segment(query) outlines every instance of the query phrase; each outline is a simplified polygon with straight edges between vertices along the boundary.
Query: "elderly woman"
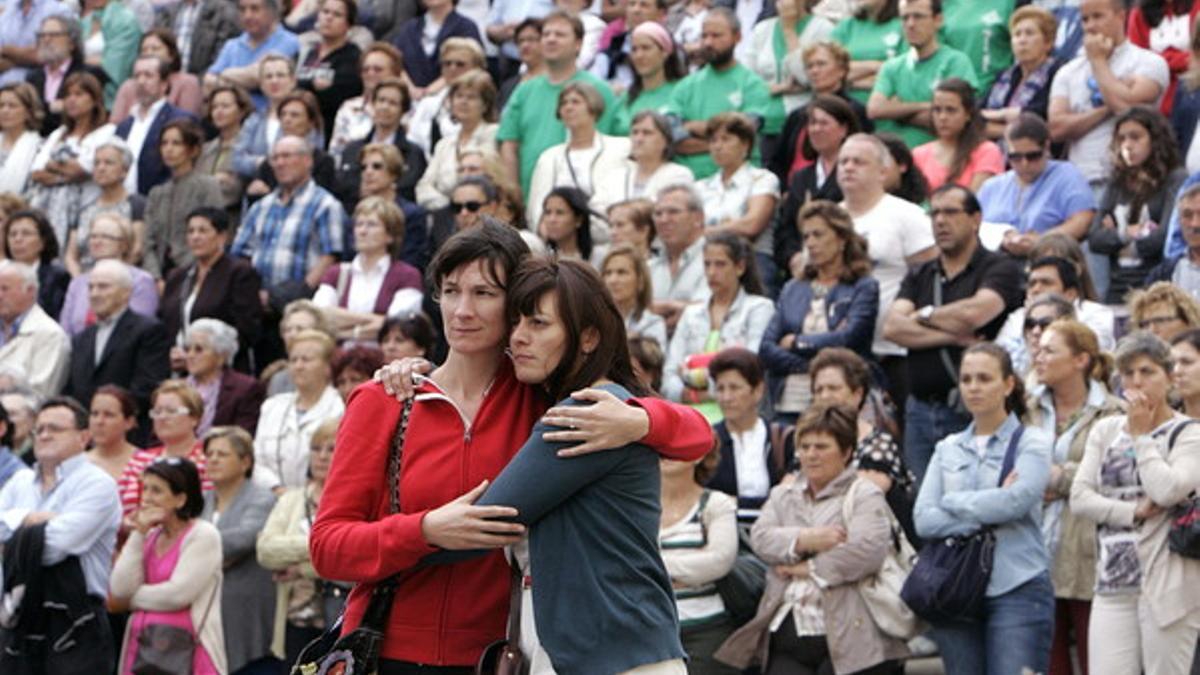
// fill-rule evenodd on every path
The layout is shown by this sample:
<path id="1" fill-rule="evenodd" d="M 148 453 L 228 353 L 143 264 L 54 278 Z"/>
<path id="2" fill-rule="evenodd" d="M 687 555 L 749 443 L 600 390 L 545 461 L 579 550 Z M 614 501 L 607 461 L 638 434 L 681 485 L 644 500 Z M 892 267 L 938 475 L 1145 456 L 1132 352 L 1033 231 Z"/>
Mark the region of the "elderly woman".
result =
<path id="1" fill-rule="evenodd" d="M 427 156 L 432 155 L 437 144 L 441 139 L 455 137 L 460 129 L 449 98 L 449 87 L 465 74 L 474 71 L 486 71 L 487 63 L 483 49 L 478 41 L 469 37 L 458 36 L 446 38 L 439 48 L 440 78 L 445 85 L 427 88 L 424 94 L 413 104 L 413 109 L 406 122 L 410 140 Z"/>
<path id="2" fill-rule="evenodd" d="M 194 388 L 204 402 L 204 411 L 197 429 L 197 436 L 204 436 L 212 427 L 236 425 L 253 434 L 257 426 L 259 410 L 263 400 L 263 388 L 257 379 L 232 369 L 233 360 L 238 351 L 238 336 L 236 330 L 219 319 L 201 317 L 190 324 L 184 351 L 186 355 L 187 383 Z"/>
<path id="3" fill-rule="evenodd" d="M 388 363 L 404 358 L 414 357 L 428 359 L 434 348 L 435 332 L 430 318 L 421 311 L 408 316 L 392 318 L 386 320 L 380 330 L 377 341 L 383 354 L 384 362 Z"/>
<path id="4" fill-rule="evenodd" d="M 947 672 L 1017 673 L 1022 671 L 1047 672 L 1054 619 L 1054 602 L 1049 570 L 1050 561 L 1040 527 L 1043 498 L 1049 482 L 1052 435 L 1036 427 L 1022 427 L 1020 420 L 1025 411 L 1024 387 L 1014 373 L 1008 353 L 996 344 L 983 342 L 964 350 L 957 383 L 972 421 L 965 430 L 940 440 L 928 465 L 913 512 L 917 533 L 925 540 L 974 535 L 987 526 L 995 532 L 994 565 L 987 583 L 981 616 L 975 619 L 933 621 L 931 626 Z M 1002 467 L 1012 469 L 1002 475 Z"/>
<path id="5" fill-rule="evenodd" d="M 198 207 L 220 204 L 222 200 L 221 186 L 217 179 L 194 169 L 204 141 L 203 128 L 191 119 L 174 119 L 163 125 L 159 138 L 159 148 L 163 163 L 171 174 L 170 179 L 152 188 L 147 199 L 145 216 L 146 236 L 142 262 L 144 268 L 161 280 L 169 269 L 187 267 L 194 262 L 187 244 L 187 216 Z"/>
<path id="6" fill-rule="evenodd" d="M 1150 332 L 1165 341 L 1170 341 L 1177 335 L 1189 329 L 1200 328 L 1200 305 L 1190 294 L 1169 282 L 1161 281 L 1153 284 L 1148 288 L 1136 291 L 1130 295 L 1127 304 L 1129 311 L 1131 328 Z"/>
<path id="7" fill-rule="evenodd" d="M 47 212 L 55 227 L 54 232 L 60 249 L 66 244 L 67 233 L 75 226 L 83 207 L 94 195 L 97 189 L 92 181 L 93 161 L 96 148 L 114 136 L 115 126 L 108 124 L 101 83 L 92 75 L 85 72 L 76 72 L 66 77 L 60 88 L 67 93 L 63 99 L 62 125 L 50 133 L 33 160 L 29 177 L 32 184 L 30 195 L 30 204 Z"/>
<path id="8" fill-rule="evenodd" d="M 314 329 L 326 334 L 330 339 L 334 339 L 333 332 L 326 316 L 310 299 L 297 299 L 287 304 L 284 308 L 279 325 L 280 336 L 285 346 L 302 331 Z M 266 395 L 270 397 L 280 393 L 296 391 L 291 376 L 286 358 L 282 358 L 267 365 L 261 372 L 260 378 L 268 383 Z"/>
<path id="9" fill-rule="evenodd" d="M 31 85 L 21 82 L 7 84 L 0 88 L 0 192 L 18 194 L 24 193 L 28 182 L 31 166 L 42 142 L 40 132 L 44 113 L 39 94 Z"/>
<path id="10" fill-rule="evenodd" d="M 272 651 L 290 664 L 295 663 L 301 650 L 338 616 L 347 590 L 341 585 L 318 578 L 310 560 L 308 545 L 309 535 L 317 513 L 335 448 L 335 437 L 340 421 L 339 417 L 326 420 L 315 431 L 310 442 L 309 477 L 306 486 L 288 489 L 281 495 L 258 536 L 256 553 L 259 564 L 273 573 L 277 588 Z"/>
<path id="11" fill-rule="evenodd" d="M 233 160 L 235 146 L 245 121 L 255 110 L 249 95 L 241 88 L 231 85 L 222 85 L 214 88 L 208 96 L 204 114 L 205 120 L 216 131 L 216 135 L 205 143 L 196 165 L 197 171 L 218 179 L 222 192 L 222 202 L 226 209 L 235 209 L 239 207 L 244 180 L 234 171 Z"/>
<path id="12" fill-rule="evenodd" d="M 1056 19 L 1050 11 L 1039 6 L 1030 5 L 1018 8 L 1009 18 L 1009 27 L 1014 64 L 998 74 L 989 91 L 982 107 L 982 114 L 987 121 L 986 136 L 996 141 L 1003 138 L 1006 127 L 1017 119 L 1022 112 L 1029 112 L 1046 119 L 1048 114 L 1050 87 L 1056 73 L 1064 62 L 1053 55 L 1058 27 Z"/>
<path id="13" fill-rule="evenodd" d="M 750 160 L 756 141 L 755 124 L 742 113 L 721 113 L 708 119 L 709 153 L 720 171 L 696 184 L 696 189 L 703 202 L 706 230 L 731 232 L 752 241 L 762 280 L 770 295 L 775 296 L 777 270 L 773 258 L 773 234 L 769 227 L 779 196 L 779 179 L 769 171 L 753 166 Z"/>
<path id="14" fill-rule="evenodd" d="M 855 232 L 851 218 L 841 207 L 827 201 L 813 201 L 803 208 L 796 221 L 808 258 L 803 277 L 789 281 L 784 287 L 775 312 L 764 334 L 759 353 L 769 374 L 772 403 L 777 416 L 786 421 L 793 421 L 808 405 L 811 394 L 809 371 L 810 361 L 822 348 L 834 346 L 847 347 L 869 359 L 879 301 L 879 283 L 871 276 L 871 262 L 866 249 L 866 241 Z"/>
<path id="15" fill-rule="evenodd" d="M 38 210 L 24 210 L 11 214 L 6 227 L 3 251 L 4 258 L 30 266 L 36 271 L 38 282 L 38 303 L 50 317 L 57 317 L 60 313 L 71 276 L 56 260 L 59 250 L 58 242 L 51 224 L 44 213 Z"/>
<path id="16" fill-rule="evenodd" d="M 136 264 L 143 256 L 145 232 L 144 217 L 147 199 L 142 195 L 128 192 L 124 184 L 129 171 L 135 171 L 133 153 L 123 139 L 114 137 L 98 146 L 94 153 L 92 179 L 99 192 L 80 208 L 77 220 L 68 232 L 64 248 L 63 263 L 72 276 L 77 276 L 90 269 L 94 261 L 90 254 L 90 226 L 100 214 L 112 213 L 126 219 L 131 223 L 133 236 L 123 257 L 126 262 Z"/>
<path id="17" fill-rule="evenodd" d="M 674 41 L 669 32 L 657 21 L 646 21 L 639 24 L 630 34 L 629 61 L 633 71 L 633 83 L 617 100 L 612 129 L 616 135 L 630 135 L 633 119 L 640 111 L 659 111 L 669 102 L 675 84 L 688 73 L 676 52 Z"/>
<path id="18" fill-rule="evenodd" d="M 91 233 L 88 239 L 89 257 L 93 262 L 106 259 L 125 261 L 133 244 L 134 232 L 130 221 L 115 213 L 102 213 L 94 218 L 90 226 Z M 58 322 L 68 334 L 74 336 L 82 332 L 88 325 L 88 316 L 91 311 L 88 299 L 89 270 L 72 278 L 66 292 Z M 159 306 L 159 297 L 154 278 L 145 270 L 127 265 L 133 284 L 128 308 L 138 314 L 151 317 L 156 316 Z"/>
<path id="19" fill-rule="evenodd" d="M 343 150 L 350 142 L 363 139 L 369 133 L 372 126 L 373 105 L 372 100 L 376 85 L 386 79 L 405 79 L 402 55 L 397 48 L 386 42 L 374 42 L 363 52 L 358 65 L 359 78 L 362 82 L 363 90 L 362 95 L 349 98 L 341 104 L 333 121 L 330 137 L 329 153 L 339 161 Z"/>
<path id="20" fill-rule="evenodd" d="M 666 187 L 683 183 L 692 183 L 694 179 L 691 169 L 672 161 L 672 136 L 670 124 L 666 117 L 654 110 L 642 110 L 633 116 L 630 132 L 630 149 L 628 159 L 620 169 L 596 176 L 599 184 L 596 188 L 597 192 L 607 195 L 606 200 L 609 204 L 637 199 L 655 199 L 659 191 Z"/>
<path id="21" fill-rule="evenodd" d="M 270 573 L 258 564 L 256 553 L 257 538 L 275 504 L 275 497 L 269 489 L 250 480 L 255 464 L 252 439 L 243 428 L 226 426 L 213 428 L 205 437 L 204 454 L 214 489 L 205 494 L 201 519 L 215 525 L 219 533 L 224 575 L 221 591 L 220 615 L 224 630 L 226 655 L 231 673 L 265 658 L 270 659 L 275 607 L 275 590 Z"/>
<path id="22" fill-rule="evenodd" d="M 316 330 L 304 330 L 287 340 L 288 369 L 296 391 L 270 396 L 262 405 L 257 433 L 254 440 L 255 481 L 272 489 L 300 487 L 305 484 L 308 465 L 306 449 L 316 428 L 325 420 L 343 414 L 344 404 L 333 385 L 331 363 L 335 344 L 327 334 Z"/>
<path id="23" fill-rule="evenodd" d="M 477 151 L 483 154 L 485 159 L 498 157 L 495 139 L 497 124 L 496 90 L 491 78 L 484 70 L 473 69 L 457 77 L 449 86 L 445 96 L 451 116 L 458 126 L 456 133 L 444 135 L 437 141 L 429 164 L 416 186 L 417 201 L 423 207 L 431 211 L 443 208 L 449 204 L 450 194 L 459 177 L 459 158 L 466 152 Z"/>
<path id="24" fill-rule="evenodd" d="M 777 16 L 765 19 L 755 24 L 749 36 L 748 58 L 744 65 L 760 76 L 768 85 L 773 99 L 782 103 L 785 115 L 805 105 L 811 97 L 811 84 L 801 57 L 808 47 L 829 38 L 834 28 L 828 19 L 811 13 L 817 0 L 784 0 L 776 3 Z"/>
<path id="25" fill-rule="evenodd" d="M 310 44 L 305 44 L 299 53 L 296 79 L 298 86 L 315 94 L 320 102 L 320 114 L 326 125 L 332 125 L 338 111 L 345 101 L 362 94 L 363 84 L 357 72 L 362 50 L 350 38 L 350 29 L 356 25 L 358 17 L 358 4 L 353 0 L 320 0 L 315 29 L 317 39 Z"/>
<path id="26" fill-rule="evenodd" d="M 567 130 L 567 141 L 546 149 L 538 159 L 531 178 L 527 203 L 527 223 L 539 223 L 544 199 L 555 187 L 573 187 L 587 195 L 591 209 L 597 213 L 603 213 L 616 196 L 600 189 L 602 177 L 623 171 L 631 149 L 629 139 L 605 135 L 596 129 L 597 122 L 604 113 L 605 101 L 595 87 L 583 81 L 572 81 L 564 86 L 558 96 L 556 116 Z"/>
<path id="27" fill-rule="evenodd" d="M 369 197 L 360 201 L 353 214 L 353 227 L 356 256 L 352 262 L 333 265 L 326 271 L 312 301 L 324 310 L 339 340 L 370 340 L 379 330 L 387 317 L 404 315 L 420 309 L 423 285 L 420 272 L 399 258 L 405 234 L 404 214 L 396 204 L 381 197 Z"/>
<path id="28" fill-rule="evenodd" d="M 142 57 L 155 57 L 169 64 L 170 74 L 168 78 L 167 102 L 175 107 L 196 115 L 201 114 L 203 103 L 203 94 L 199 80 L 196 75 L 182 70 L 182 58 L 173 32 L 166 28 L 156 27 L 142 34 L 138 55 Z M 130 77 L 120 85 L 113 103 L 110 121 L 114 124 L 119 124 L 130 115 L 136 101 L 136 82 Z"/>
<path id="29" fill-rule="evenodd" d="M 662 317 L 650 311 L 652 300 L 652 287 L 649 270 L 645 257 L 629 244 L 615 244 L 606 253 L 599 268 L 602 278 L 618 309 L 625 319 L 627 335 L 644 335 L 655 339 L 662 348 L 668 344 L 666 326 Z"/>
<path id="30" fill-rule="evenodd" d="M 1200 485 L 1200 426 L 1190 423 L 1187 416 L 1172 409 L 1169 402 L 1172 362 L 1168 345 L 1154 335 L 1140 330 L 1120 340 L 1114 356 L 1128 406 L 1127 414 L 1105 418 L 1094 425 L 1071 487 L 1070 506 L 1074 514 L 1097 524 L 1098 555 L 1095 590 L 1088 632 L 1089 666 L 1092 673 L 1142 672 L 1169 675 L 1185 675 L 1190 671 L 1200 625 L 1200 596 L 1179 590 L 1200 585 L 1200 561 L 1171 552 L 1165 542 L 1173 520 L 1171 508 L 1187 500 Z"/>
<path id="31" fill-rule="evenodd" d="M 750 533 L 753 550 L 770 568 L 756 618 L 735 632 L 716 654 L 721 661 L 743 668 L 758 661 L 765 675 L 805 672 L 890 673 L 908 653 L 903 641 L 887 636 L 876 626 L 857 588 L 857 582 L 878 572 L 891 543 L 884 496 L 874 483 L 859 480 L 852 461 L 857 443 L 857 411 L 847 406 L 818 406 L 808 411 L 797 427 L 795 437 L 801 475 L 796 481 L 774 487 Z"/>
<path id="32" fill-rule="evenodd" d="M 738 552 L 737 505 L 734 499 L 725 493 L 705 488 L 721 460 L 723 449 L 715 446 L 708 454 L 696 461 L 661 460 L 662 517 L 658 538 L 663 560 L 673 587 L 677 612 L 681 623 L 680 638 L 689 657 L 687 670 L 690 675 L 736 675 L 738 671 L 715 660 L 712 655 L 736 628 L 714 583 L 731 572 Z"/>
<path id="33" fill-rule="evenodd" d="M 687 306 L 683 311 L 668 347 L 664 374 L 663 393 L 670 400 L 702 405 L 700 409 L 712 418 L 718 417 L 714 399 L 715 391 L 706 367 L 713 354 L 727 347 L 738 346 L 752 349 L 762 341 L 775 305 L 764 296 L 753 254 L 745 240 L 730 232 L 719 232 L 707 236 L 703 249 L 703 262 L 710 295 L 708 301 Z"/>
<path id="34" fill-rule="evenodd" d="M 1122 414 L 1121 402 L 1107 390 L 1112 357 L 1101 351 L 1095 333 L 1085 325 L 1072 319 L 1058 319 L 1041 332 L 1039 351 L 1034 363 L 1040 384 L 1029 393 L 1027 422 L 1054 437 L 1049 485 L 1043 498 L 1042 531 L 1052 562 L 1051 572 L 1055 593 L 1056 614 L 1049 673 L 1053 675 L 1071 675 L 1070 634 L 1076 636 L 1076 655 L 1079 663 L 1087 663 L 1089 614 L 1095 581 L 1096 531 L 1094 523 L 1080 517 L 1067 508 L 1067 500 L 1091 430 L 1101 418 Z"/>

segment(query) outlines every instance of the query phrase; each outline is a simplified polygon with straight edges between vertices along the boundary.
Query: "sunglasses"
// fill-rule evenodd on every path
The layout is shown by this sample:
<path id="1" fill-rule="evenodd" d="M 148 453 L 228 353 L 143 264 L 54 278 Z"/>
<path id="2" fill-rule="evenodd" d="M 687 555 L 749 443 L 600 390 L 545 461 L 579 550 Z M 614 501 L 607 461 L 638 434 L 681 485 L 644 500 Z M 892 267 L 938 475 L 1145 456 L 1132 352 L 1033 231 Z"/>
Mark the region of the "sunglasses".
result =
<path id="1" fill-rule="evenodd" d="M 474 213 L 478 212 L 484 205 L 484 203 L 479 201 L 469 201 L 465 202 L 452 202 L 450 206 L 452 211 L 455 213 L 460 213 L 464 210 Z"/>
<path id="2" fill-rule="evenodd" d="M 1168 316 L 1148 317 L 1138 322 L 1138 327 L 1143 330 L 1147 330 L 1155 326 L 1164 325 L 1181 319 L 1176 315 Z"/>
<path id="3" fill-rule="evenodd" d="M 1024 321 L 1024 331 L 1031 331 L 1036 328 L 1044 330 L 1056 320 L 1050 317 L 1040 318 L 1036 318 L 1026 317 Z"/>
<path id="4" fill-rule="evenodd" d="M 359 166 L 363 170 L 383 170 L 386 166 L 381 162 L 364 162 Z"/>
<path id="5" fill-rule="evenodd" d="M 1010 151 L 1008 155 L 1009 160 L 1014 163 L 1020 161 L 1027 162 L 1034 162 L 1043 158 L 1045 154 L 1044 150 L 1037 150 L 1039 151 L 1025 152 L 1016 152 Z"/>

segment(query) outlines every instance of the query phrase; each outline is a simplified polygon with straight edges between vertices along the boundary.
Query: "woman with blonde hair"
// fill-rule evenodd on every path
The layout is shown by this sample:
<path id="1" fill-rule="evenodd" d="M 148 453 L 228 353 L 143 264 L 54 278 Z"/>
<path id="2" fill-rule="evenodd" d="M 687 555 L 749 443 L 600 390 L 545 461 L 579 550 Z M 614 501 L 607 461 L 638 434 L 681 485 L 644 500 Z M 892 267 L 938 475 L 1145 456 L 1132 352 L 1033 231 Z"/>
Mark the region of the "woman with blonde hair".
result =
<path id="1" fill-rule="evenodd" d="M 1083 456 L 1089 433 L 1099 419 L 1121 413 L 1121 402 L 1109 392 L 1108 383 L 1113 367 L 1111 354 L 1101 351 L 1096 334 L 1084 324 L 1073 319 L 1057 319 L 1041 333 L 1034 366 L 1039 384 L 1031 390 L 1027 402 L 1027 423 L 1044 430 L 1054 438 L 1051 457 L 1050 480 L 1043 499 L 1042 532 L 1051 561 L 1051 578 L 1054 587 L 1056 608 L 1054 636 L 1051 648 L 1050 675 L 1071 675 L 1070 634 L 1076 635 L 1076 654 L 1080 663 L 1086 663 L 1088 623 L 1095 579 L 1096 535 L 1095 524 L 1072 513 L 1067 507 L 1072 482 Z"/>
<path id="2" fill-rule="evenodd" d="M 460 130 L 460 123 L 456 118 L 449 95 L 450 87 L 464 74 L 475 71 L 486 71 L 487 63 L 485 54 L 479 42 L 467 37 L 449 37 L 440 46 L 438 53 L 441 72 L 437 82 L 425 90 L 424 96 L 418 94 L 407 120 L 408 139 L 422 150 L 425 156 L 431 156 L 440 139 L 455 137 Z"/>
<path id="3" fill-rule="evenodd" d="M 599 269 L 605 285 L 625 320 L 627 335 L 643 335 L 653 338 L 664 348 L 667 344 L 666 325 L 662 317 L 649 310 L 653 297 L 649 268 L 645 258 L 631 244 L 615 244 L 604 256 Z"/>
<path id="4" fill-rule="evenodd" d="M 472 69 L 457 77 L 449 86 L 444 98 L 448 103 L 449 113 L 458 127 L 456 133 L 442 136 L 435 144 L 430 162 L 416 186 L 417 201 L 423 207 L 432 211 L 448 206 L 450 195 L 459 177 L 459 161 L 467 152 L 478 152 L 486 160 L 498 157 L 495 138 L 498 127 L 498 111 L 495 86 L 490 76 L 482 69 Z"/>
<path id="5" fill-rule="evenodd" d="M 1188 293 L 1170 282 L 1162 281 L 1153 284 L 1148 288 L 1132 292 L 1126 304 L 1129 310 L 1131 329 L 1149 331 L 1161 339 L 1168 342 L 1187 329 L 1200 328 L 1200 304 Z"/>

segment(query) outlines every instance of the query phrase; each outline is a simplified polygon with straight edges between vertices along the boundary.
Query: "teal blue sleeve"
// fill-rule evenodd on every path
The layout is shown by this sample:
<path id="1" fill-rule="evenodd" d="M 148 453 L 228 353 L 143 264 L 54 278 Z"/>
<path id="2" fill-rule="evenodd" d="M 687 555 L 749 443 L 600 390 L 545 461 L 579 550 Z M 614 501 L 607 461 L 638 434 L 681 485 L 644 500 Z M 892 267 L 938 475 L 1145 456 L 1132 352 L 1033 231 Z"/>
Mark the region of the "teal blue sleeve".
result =
<path id="1" fill-rule="evenodd" d="M 503 111 L 497 133 L 497 141 L 520 141 L 520 120 L 525 94 L 528 90 L 525 83 L 520 83 L 513 92 Z"/>

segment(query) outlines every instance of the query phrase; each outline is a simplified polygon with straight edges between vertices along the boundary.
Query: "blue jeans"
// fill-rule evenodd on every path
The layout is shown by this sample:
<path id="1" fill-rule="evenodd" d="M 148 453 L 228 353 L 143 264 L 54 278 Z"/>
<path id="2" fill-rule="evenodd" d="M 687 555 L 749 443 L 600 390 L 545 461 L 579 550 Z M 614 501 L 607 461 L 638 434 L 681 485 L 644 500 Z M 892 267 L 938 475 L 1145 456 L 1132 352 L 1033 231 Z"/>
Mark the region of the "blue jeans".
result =
<path id="1" fill-rule="evenodd" d="M 920 486 L 937 443 L 949 435 L 960 432 L 972 421 L 967 413 L 958 411 L 942 403 L 936 403 L 918 399 L 910 395 L 905 406 L 904 445 L 904 459 L 916 478 L 916 485 Z"/>
<path id="2" fill-rule="evenodd" d="M 1025 668 L 1034 673 L 1044 673 L 1048 670 L 1054 620 L 1054 591 L 1047 571 L 1014 589 L 997 597 L 987 598 L 983 617 L 979 621 L 935 624 L 932 632 L 940 651 L 946 673 L 957 675 L 1019 675 Z"/>

